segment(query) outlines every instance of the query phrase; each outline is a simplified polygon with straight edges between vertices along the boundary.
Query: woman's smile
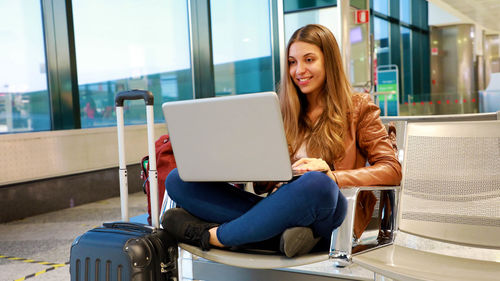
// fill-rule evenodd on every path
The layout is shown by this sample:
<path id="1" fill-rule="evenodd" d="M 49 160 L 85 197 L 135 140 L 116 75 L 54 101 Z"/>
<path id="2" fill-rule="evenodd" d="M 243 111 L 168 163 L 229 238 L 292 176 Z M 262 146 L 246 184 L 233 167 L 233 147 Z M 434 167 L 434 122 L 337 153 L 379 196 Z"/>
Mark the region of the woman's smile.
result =
<path id="1" fill-rule="evenodd" d="M 307 77 L 305 78 L 297 78 L 298 82 L 297 82 L 300 86 L 304 86 L 308 84 L 312 78 L 313 77 Z"/>

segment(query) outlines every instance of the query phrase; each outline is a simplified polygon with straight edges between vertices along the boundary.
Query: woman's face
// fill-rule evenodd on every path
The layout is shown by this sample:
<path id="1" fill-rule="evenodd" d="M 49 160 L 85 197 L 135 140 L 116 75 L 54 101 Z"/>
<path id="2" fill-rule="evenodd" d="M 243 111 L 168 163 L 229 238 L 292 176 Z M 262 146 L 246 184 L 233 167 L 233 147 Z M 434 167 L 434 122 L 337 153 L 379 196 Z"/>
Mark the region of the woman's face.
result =
<path id="1" fill-rule="evenodd" d="M 292 80 L 300 89 L 303 94 L 319 94 L 325 82 L 324 56 L 320 48 L 314 44 L 298 41 L 291 44 L 289 51 L 288 61 L 289 67 L 289 72 Z"/>

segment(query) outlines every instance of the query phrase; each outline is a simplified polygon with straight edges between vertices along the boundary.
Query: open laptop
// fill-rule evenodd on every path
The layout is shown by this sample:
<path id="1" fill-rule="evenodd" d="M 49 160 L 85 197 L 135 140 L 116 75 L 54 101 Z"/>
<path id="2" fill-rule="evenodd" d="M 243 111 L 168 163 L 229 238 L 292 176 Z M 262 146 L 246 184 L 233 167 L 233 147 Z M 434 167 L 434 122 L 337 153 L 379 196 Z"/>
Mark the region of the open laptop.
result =
<path id="1" fill-rule="evenodd" d="M 292 177 L 292 171 L 279 103 L 277 96 L 274 92 L 263 92 L 259 93 L 171 102 L 166 102 L 162 106 L 180 177 L 185 181 L 217 181 L 236 182 L 259 181 L 289 181 Z"/>

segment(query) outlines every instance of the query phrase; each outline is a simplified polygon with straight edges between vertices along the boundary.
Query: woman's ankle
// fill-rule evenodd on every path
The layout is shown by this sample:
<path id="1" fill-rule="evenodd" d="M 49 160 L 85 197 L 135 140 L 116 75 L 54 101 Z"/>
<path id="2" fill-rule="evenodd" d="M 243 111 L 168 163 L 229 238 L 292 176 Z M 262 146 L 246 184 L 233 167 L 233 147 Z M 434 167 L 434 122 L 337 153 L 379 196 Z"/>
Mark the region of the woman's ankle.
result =
<path id="1" fill-rule="evenodd" d="M 209 241 L 211 245 L 222 248 L 225 247 L 218 239 L 217 236 L 217 231 L 218 227 L 211 227 L 213 228 L 209 229 L 210 236 L 210 240 Z"/>

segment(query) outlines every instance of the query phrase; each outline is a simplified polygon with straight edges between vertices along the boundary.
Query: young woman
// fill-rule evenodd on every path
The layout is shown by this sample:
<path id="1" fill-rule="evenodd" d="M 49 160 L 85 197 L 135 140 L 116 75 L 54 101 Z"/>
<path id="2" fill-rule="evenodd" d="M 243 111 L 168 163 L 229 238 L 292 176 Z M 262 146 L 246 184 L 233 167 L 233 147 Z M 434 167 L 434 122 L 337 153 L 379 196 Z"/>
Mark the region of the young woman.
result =
<path id="1" fill-rule="evenodd" d="M 286 256 L 291 257 L 309 252 L 321 239 L 326 249 L 333 230 L 341 224 L 345 216 L 347 201 L 338 189 L 347 186 L 399 185 L 401 178 L 401 170 L 385 128 L 379 118 L 380 109 L 371 101 L 369 94 L 353 94 L 343 68 L 339 48 L 333 35 L 326 27 L 319 25 L 308 25 L 296 30 L 288 43 L 286 51 L 288 62 L 285 66 L 279 92 L 282 114 L 294 172 L 303 173 L 298 179 L 287 183 L 256 183 L 254 189 L 257 194 L 268 192 L 268 196 L 264 198 L 238 189 L 226 183 L 205 183 L 183 182 L 175 169 L 167 177 L 166 186 L 169 196 L 182 207 L 168 210 L 163 219 L 162 226 L 181 242 L 195 244 L 208 251 L 212 246 L 223 247 L 238 246 L 280 237 L 280 249 Z M 371 217 L 376 200 L 371 192 L 360 193 L 355 222 L 355 235 L 359 237 L 366 227 Z"/>

